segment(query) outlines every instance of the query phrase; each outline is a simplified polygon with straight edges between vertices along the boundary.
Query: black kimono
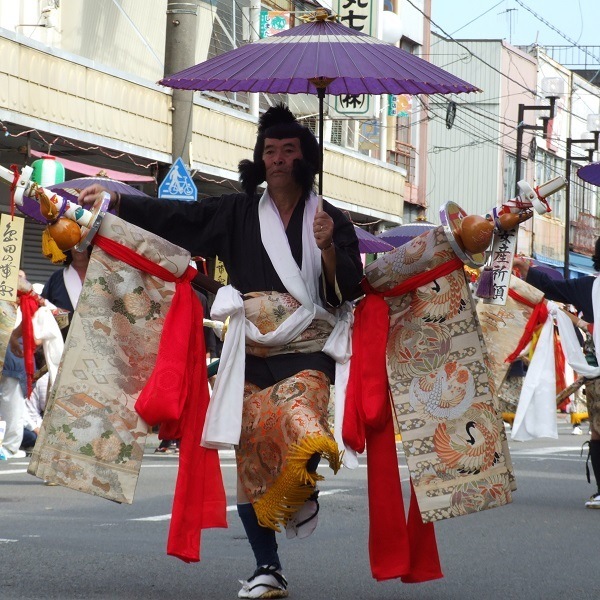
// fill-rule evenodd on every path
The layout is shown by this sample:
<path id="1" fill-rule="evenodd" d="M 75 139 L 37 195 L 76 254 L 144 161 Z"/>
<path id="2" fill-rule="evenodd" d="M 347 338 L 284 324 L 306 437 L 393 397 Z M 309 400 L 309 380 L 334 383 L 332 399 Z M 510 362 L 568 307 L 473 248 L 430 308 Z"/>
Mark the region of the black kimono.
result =
<path id="1" fill-rule="evenodd" d="M 196 202 L 150 199 L 137 196 L 121 196 L 119 217 L 154 233 L 191 252 L 192 256 L 219 257 L 227 271 L 232 285 L 243 294 L 259 291 L 287 292 L 276 271 L 262 243 L 258 211 L 259 195 L 251 199 L 246 194 L 232 194 L 219 197 L 206 198 Z M 331 216 L 334 222 L 333 240 L 336 252 L 336 279 L 342 297 L 338 298 L 331 287 L 321 291 L 321 298 L 332 306 L 337 306 L 344 301 L 356 299 L 362 293 L 359 286 L 362 270 L 357 238 L 352 224 L 340 210 L 325 201 L 323 210 Z M 303 354 L 284 354 L 263 358 L 246 355 L 246 379 L 263 389 L 304 369 L 312 369 L 324 372 L 333 383 L 335 369 L 334 360 L 321 352 Z M 292 254 L 300 268 L 302 260 L 302 226 L 305 203 L 299 202 L 291 218 L 286 233 Z"/>

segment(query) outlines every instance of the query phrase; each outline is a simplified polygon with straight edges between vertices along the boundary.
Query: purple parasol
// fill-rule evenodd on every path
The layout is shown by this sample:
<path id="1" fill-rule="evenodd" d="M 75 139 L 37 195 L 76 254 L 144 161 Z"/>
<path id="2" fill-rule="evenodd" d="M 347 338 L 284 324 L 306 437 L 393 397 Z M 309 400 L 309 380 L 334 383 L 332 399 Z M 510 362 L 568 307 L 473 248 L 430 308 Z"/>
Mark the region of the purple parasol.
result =
<path id="1" fill-rule="evenodd" d="M 272 36 L 230 51 L 162 79 L 159 83 L 173 88 L 190 90 L 235 91 L 296 94 L 301 93 L 317 94 L 319 98 L 319 132 L 323 131 L 323 107 L 325 94 L 339 95 L 382 94 L 442 94 L 481 91 L 476 87 L 434 65 L 397 47 L 342 25 L 324 9 L 319 8 L 310 21 Z M 319 175 L 319 194 L 322 194 L 322 166 Z M 321 134 L 320 139 L 321 158 L 323 155 L 323 138 Z"/>
<path id="2" fill-rule="evenodd" d="M 124 183 L 102 175 L 101 171 L 96 177 L 82 177 L 49 186 L 46 189 L 53 191 L 72 203 L 76 203 L 78 195 L 84 188 L 95 184 L 99 184 L 110 191 L 116 191 L 122 194 L 148 196 L 136 188 Z M 46 224 L 47 222 L 40 212 L 40 207 L 38 202 L 24 195 L 23 200 L 23 206 L 18 208 L 20 211 L 39 222 Z"/>
<path id="3" fill-rule="evenodd" d="M 386 252 L 394 249 L 393 246 L 367 231 L 355 225 L 355 230 L 359 243 L 359 249 L 361 253 L 375 253 Z"/>
<path id="4" fill-rule="evenodd" d="M 533 266 L 539 271 L 544 273 L 554 280 L 560 280 L 564 279 L 563 274 L 559 269 L 559 267 L 553 267 L 553 266 L 543 262 L 535 259 L 531 259 L 532 266 Z"/>
<path id="5" fill-rule="evenodd" d="M 577 175 L 583 180 L 596 186 L 600 186 L 600 162 L 587 165 L 582 167 L 577 170 Z"/>
<path id="6" fill-rule="evenodd" d="M 326 93 L 334 95 L 353 94 L 442 94 L 481 91 L 476 87 L 432 64 L 395 46 L 330 20 L 315 20 L 225 53 L 199 64 L 162 79 L 161 84 L 179 89 L 198 90 L 260 92 L 276 94 L 318 93 L 321 83 L 325 83 Z"/>
<path id="7" fill-rule="evenodd" d="M 378 239 L 385 241 L 395 247 L 399 247 L 407 243 L 416 237 L 427 231 L 436 227 L 436 225 L 426 220 L 418 220 L 411 223 L 400 225 L 385 231 L 378 235 Z"/>
<path id="8" fill-rule="evenodd" d="M 90 185 L 99 184 L 110 191 L 115 191 L 122 194 L 144 196 L 148 195 L 132 186 L 117 180 L 104 176 L 100 173 L 94 177 L 82 177 L 49 186 L 50 190 L 61 193 L 61 195 L 71 201 L 75 201 L 82 190 Z"/>

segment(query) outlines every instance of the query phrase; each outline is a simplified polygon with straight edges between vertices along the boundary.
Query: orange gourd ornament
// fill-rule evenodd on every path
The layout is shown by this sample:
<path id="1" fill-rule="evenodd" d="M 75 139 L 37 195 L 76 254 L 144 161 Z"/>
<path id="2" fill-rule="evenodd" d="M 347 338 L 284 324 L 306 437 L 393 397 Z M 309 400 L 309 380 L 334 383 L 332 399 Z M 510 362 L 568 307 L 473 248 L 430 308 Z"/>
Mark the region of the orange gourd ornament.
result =
<path id="1" fill-rule="evenodd" d="M 494 227 L 493 223 L 484 217 L 479 215 L 467 215 L 461 221 L 460 234 L 460 238 L 465 249 L 474 254 L 478 254 L 484 252 L 491 242 Z"/>
<path id="2" fill-rule="evenodd" d="M 524 215 L 520 213 L 504 213 L 499 216 L 498 219 L 500 226 L 503 231 L 509 231 L 528 218 L 528 215 Z"/>
<path id="3" fill-rule="evenodd" d="M 41 214 L 49 221 L 48 225 L 46 229 L 61 251 L 69 250 L 79 243 L 81 236 L 81 231 L 79 225 L 70 219 L 63 217 L 57 218 L 59 214 L 59 210 L 57 206 L 49 200 L 46 194 L 38 190 L 37 197 L 39 201 Z"/>
<path id="4" fill-rule="evenodd" d="M 55 241 L 57 245 L 62 251 L 69 250 L 79 243 L 81 236 L 81 231 L 78 225 L 73 221 L 67 218 L 61 217 L 55 222 L 48 225 L 48 230 L 51 236 Z"/>

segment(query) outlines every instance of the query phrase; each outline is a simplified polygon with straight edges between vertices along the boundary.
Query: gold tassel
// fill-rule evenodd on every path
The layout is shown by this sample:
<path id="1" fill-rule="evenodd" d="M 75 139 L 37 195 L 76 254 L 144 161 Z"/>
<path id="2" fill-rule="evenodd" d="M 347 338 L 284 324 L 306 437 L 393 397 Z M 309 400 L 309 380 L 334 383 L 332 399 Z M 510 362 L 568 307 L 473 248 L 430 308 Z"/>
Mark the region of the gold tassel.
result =
<path id="1" fill-rule="evenodd" d="M 336 443 L 332 438 L 317 435 L 304 438 L 297 444 L 292 445 L 288 453 L 285 465 L 276 481 L 254 505 L 258 521 L 261 526 L 280 531 L 280 525 L 285 526 L 287 522 L 298 509 L 306 502 L 313 492 L 317 481 L 324 479 L 320 474 L 308 472 L 306 466 L 309 459 L 316 453 L 327 459 L 332 470 L 336 473 L 341 468 L 342 456 Z"/>
<path id="2" fill-rule="evenodd" d="M 50 234 L 48 228 L 45 228 L 42 234 L 42 254 L 51 260 L 55 264 L 63 263 L 66 259 L 66 255 L 62 252 Z"/>

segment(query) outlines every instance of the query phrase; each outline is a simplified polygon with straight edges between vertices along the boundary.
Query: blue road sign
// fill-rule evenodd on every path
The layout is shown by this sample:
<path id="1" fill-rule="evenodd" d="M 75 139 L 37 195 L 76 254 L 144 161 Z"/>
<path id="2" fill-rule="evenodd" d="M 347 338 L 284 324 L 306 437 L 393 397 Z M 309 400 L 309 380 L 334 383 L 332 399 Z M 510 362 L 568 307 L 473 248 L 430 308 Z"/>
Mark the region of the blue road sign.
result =
<path id="1" fill-rule="evenodd" d="M 185 165 L 180 157 L 175 161 L 159 187 L 158 194 L 158 198 L 181 200 L 193 201 L 197 200 L 197 188 Z"/>

